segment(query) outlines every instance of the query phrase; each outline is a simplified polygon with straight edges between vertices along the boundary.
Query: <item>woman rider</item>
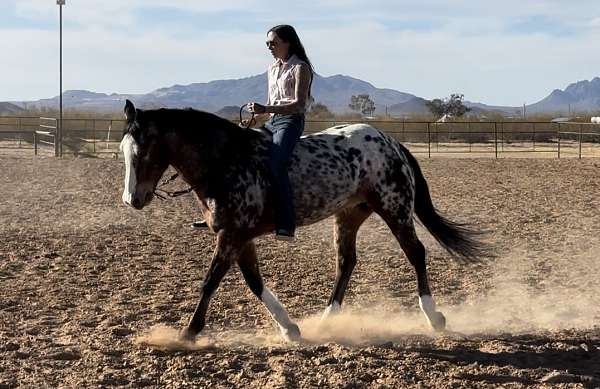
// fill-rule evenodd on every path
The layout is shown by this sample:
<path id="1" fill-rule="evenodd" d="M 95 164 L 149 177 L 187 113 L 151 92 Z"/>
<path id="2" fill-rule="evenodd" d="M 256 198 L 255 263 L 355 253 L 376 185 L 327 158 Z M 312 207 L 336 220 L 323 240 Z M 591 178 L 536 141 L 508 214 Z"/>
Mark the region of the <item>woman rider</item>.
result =
<path id="1" fill-rule="evenodd" d="M 268 68 L 268 98 L 266 106 L 252 101 L 248 105 L 248 110 L 253 113 L 271 115 L 263 126 L 273 133 L 273 142 L 271 156 L 271 170 L 274 180 L 274 186 L 276 198 L 275 233 L 277 239 L 284 240 L 292 240 L 295 232 L 295 213 L 293 205 L 293 196 L 287 170 L 293 150 L 304 130 L 305 119 L 304 115 L 310 102 L 310 92 L 314 70 L 302 44 L 294 28 L 289 25 L 279 25 L 270 29 L 267 34 L 266 44 L 275 60 Z"/>
<path id="2" fill-rule="evenodd" d="M 268 30 L 266 44 L 275 60 L 268 68 L 268 99 L 265 106 L 256 102 L 250 102 L 246 105 L 249 111 L 258 115 L 270 115 L 264 126 L 273 134 L 273 142 L 271 152 L 271 170 L 276 197 L 275 232 L 276 238 L 282 240 L 293 240 L 295 231 L 295 213 L 293 203 L 293 196 L 287 170 L 293 150 L 304 130 L 305 119 L 304 115 L 310 102 L 310 93 L 314 70 L 302 44 L 294 28 L 289 25 L 278 25 Z M 199 227 L 206 226 L 204 222 L 198 222 L 193 225 Z"/>

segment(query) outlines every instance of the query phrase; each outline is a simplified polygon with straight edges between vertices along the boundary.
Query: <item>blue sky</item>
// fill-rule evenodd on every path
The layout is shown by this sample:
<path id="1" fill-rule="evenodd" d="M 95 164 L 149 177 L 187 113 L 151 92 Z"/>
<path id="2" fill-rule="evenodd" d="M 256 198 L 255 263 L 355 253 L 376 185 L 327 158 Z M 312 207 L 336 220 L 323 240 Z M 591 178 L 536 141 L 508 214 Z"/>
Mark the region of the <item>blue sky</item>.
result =
<path id="1" fill-rule="evenodd" d="M 362 79 L 382 88 L 391 88 L 428 98 L 442 97 L 462 92 L 467 100 L 504 105 L 519 105 L 538 101 L 556 88 L 562 89 L 572 82 L 600 75 L 600 0 L 506 0 L 502 1 L 432 0 L 328 0 L 295 2 L 250 0 L 170 0 L 67 0 L 63 10 L 63 89 L 81 89 L 109 93 L 145 93 L 161 87 L 220 79 L 240 78 L 262 73 L 271 60 L 264 44 L 266 31 L 273 25 L 284 23 L 295 25 L 318 73 L 324 76 L 343 74 Z M 0 0 L 0 49 L 3 54 L 0 63 L 0 101 L 30 100 L 55 96 L 58 90 L 58 7 L 55 0 Z"/>

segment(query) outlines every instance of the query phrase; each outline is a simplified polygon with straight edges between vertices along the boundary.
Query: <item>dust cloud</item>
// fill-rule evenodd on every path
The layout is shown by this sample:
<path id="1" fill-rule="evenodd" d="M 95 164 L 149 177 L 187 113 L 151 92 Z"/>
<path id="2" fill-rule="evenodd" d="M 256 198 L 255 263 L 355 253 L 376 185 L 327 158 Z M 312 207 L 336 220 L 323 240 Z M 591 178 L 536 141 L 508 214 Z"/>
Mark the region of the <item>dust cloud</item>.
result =
<path id="1" fill-rule="evenodd" d="M 415 295 L 415 309 L 410 311 L 398 311 L 395 300 L 382 294 L 381 303 L 371 307 L 345 306 L 342 311 L 322 322 L 320 313 L 296 319 L 302 333 L 302 342 L 309 344 L 335 343 L 345 345 L 373 345 L 403 340 L 410 336 L 458 336 L 506 334 L 516 335 L 547 330 L 551 331 L 571 328 L 586 329 L 596 326 L 600 321 L 600 293 L 599 286 L 600 267 L 596 265 L 597 248 L 593 247 L 586 251 L 568 256 L 558 252 L 539 260 L 534 259 L 538 254 L 530 254 L 524 249 L 516 248 L 495 261 L 491 287 L 478 293 L 470 293 L 466 300 L 456 304 L 438 304 L 438 308 L 447 318 L 447 331 L 438 335 L 430 329 L 423 314 L 418 309 Z M 267 347 L 285 344 L 274 325 L 272 332 L 261 329 L 245 331 L 225 331 L 203 334 L 194 343 L 178 340 L 179 330 L 161 325 L 154 327 L 136 339 L 136 343 L 167 350 L 198 350 L 216 347 L 233 347 L 243 345 Z"/>

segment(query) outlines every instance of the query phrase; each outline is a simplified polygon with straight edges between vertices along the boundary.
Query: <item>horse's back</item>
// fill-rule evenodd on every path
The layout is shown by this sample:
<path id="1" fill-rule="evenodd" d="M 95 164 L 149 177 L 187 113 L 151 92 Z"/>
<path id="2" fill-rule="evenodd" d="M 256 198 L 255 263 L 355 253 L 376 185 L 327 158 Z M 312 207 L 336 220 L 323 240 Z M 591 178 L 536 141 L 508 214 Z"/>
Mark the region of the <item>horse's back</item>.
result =
<path id="1" fill-rule="evenodd" d="M 294 187 L 294 198 L 298 220 L 302 225 L 319 220 L 332 214 L 343 208 L 366 200 L 369 193 L 378 188 L 382 193 L 391 183 L 395 170 L 400 169 L 410 179 L 406 160 L 397 143 L 372 126 L 365 124 L 352 124 L 333 127 L 317 133 L 303 136 L 296 147 L 290 171 L 290 178 Z"/>

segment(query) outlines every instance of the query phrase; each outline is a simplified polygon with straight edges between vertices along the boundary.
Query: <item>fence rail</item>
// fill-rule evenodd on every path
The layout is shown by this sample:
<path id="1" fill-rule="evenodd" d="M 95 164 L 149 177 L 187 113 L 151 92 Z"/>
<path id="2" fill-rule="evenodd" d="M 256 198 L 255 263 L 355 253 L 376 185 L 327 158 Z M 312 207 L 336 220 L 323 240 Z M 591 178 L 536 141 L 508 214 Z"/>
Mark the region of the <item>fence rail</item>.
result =
<path id="1" fill-rule="evenodd" d="M 600 124 L 587 123 L 517 122 L 450 122 L 446 123 L 371 120 L 367 122 L 403 143 L 414 153 L 430 157 L 437 155 L 458 156 L 456 155 L 496 157 L 523 156 L 527 154 L 563 157 L 600 157 Z M 41 147 L 54 146 L 54 155 L 89 155 L 98 156 L 107 155 L 117 158 L 119 153 L 118 148 L 125 120 L 92 118 L 86 119 L 63 118 L 63 141 L 60 145 L 56 141 L 57 118 L 9 117 L 0 117 L 0 149 L 33 149 L 36 154 Z M 336 125 L 360 123 L 356 121 L 306 120 L 305 134 L 314 133 Z"/>

